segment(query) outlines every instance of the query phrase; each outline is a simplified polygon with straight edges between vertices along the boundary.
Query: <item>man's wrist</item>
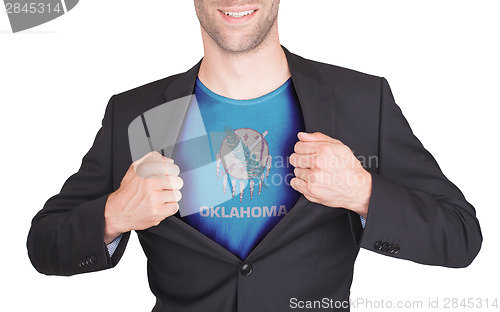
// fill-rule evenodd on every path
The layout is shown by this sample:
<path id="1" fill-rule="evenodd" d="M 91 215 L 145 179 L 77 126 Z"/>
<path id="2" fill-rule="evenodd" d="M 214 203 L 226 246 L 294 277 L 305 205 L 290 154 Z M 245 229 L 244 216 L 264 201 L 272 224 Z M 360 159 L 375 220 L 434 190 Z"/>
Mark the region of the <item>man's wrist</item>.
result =
<path id="1" fill-rule="evenodd" d="M 359 214 L 362 218 L 366 220 L 368 212 L 369 204 L 371 196 L 372 186 L 372 178 L 371 174 L 367 171 L 363 169 L 364 173 L 363 172 L 362 177 L 357 181 L 361 181 L 359 186 L 360 190 L 359 194 L 356 196 L 352 206 L 349 209 Z"/>
<path id="2" fill-rule="evenodd" d="M 114 205 L 115 193 L 111 193 L 108 197 L 105 207 L 105 211 L 104 216 L 105 220 L 104 237 L 104 241 L 107 245 L 115 239 L 125 231 L 122 231 L 116 226 L 115 221 L 116 221 L 113 214 L 114 210 Z"/>
<path id="3" fill-rule="evenodd" d="M 121 233 L 119 234 L 106 234 L 105 232 L 104 237 L 104 242 L 107 246 L 108 245 L 116 239 Z"/>

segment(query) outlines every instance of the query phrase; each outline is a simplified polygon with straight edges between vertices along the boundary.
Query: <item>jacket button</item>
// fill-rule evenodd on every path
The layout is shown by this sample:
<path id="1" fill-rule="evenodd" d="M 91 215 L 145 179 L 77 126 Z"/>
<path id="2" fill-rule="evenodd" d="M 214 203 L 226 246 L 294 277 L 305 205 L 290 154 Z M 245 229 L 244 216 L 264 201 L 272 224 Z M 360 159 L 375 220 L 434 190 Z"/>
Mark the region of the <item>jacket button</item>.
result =
<path id="1" fill-rule="evenodd" d="M 253 270 L 253 269 L 252 265 L 248 263 L 244 263 L 241 267 L 240 270 L 241 274 L 246 276 L 250 275 Z"/>
<path id="2" fill-rule="evenodd" d="M 91 256 L 89 260 L 90 264 L 91 265 L 95 265 L 97 261 L 96 257 L 95 256 Z"/>
<path id="3" fill-rule="evenodd" d="M 377 241 L 374 245 L 374 249 L 377 250 L 381 250 L 382 246 L 382 242 L 381 241 Z"/>
<path id="4" fill-rule="evenodd" d="M 384 242 L 381 247 L 381 250 L 385 252 L 387 251 L 389 244 L 386 242 Z"/>
<path id="5" fill-rule="evenodd" d="M 389 244 L 387 248 L 387 252 L 391 254 L 395 253 L 394 252 L 394 246 L 395 245 Z"/>
<path id="6" fill-rule="evenodd" d="M 398 245 L 393 245 L 393 254 L 397 254 L 399 252 L 400 248 Z"/>
<path id="7" fill-rule="evenodd" d="M 85 261 L 88 259 L 81 259 L 79 265 L 81 268 L 84 268 L 88 266 L 88 263 Z"/>

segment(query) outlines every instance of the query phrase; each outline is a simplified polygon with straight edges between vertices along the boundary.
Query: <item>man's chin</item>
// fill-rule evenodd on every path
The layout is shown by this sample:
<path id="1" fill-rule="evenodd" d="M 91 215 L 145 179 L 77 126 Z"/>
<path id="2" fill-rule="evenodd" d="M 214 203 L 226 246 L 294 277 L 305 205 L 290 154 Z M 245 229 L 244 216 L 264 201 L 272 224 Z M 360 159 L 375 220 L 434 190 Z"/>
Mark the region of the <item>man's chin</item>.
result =
<path id="1" fill-rule="evenodd" d="M 215 42 L 223 51 L 229 54 L 244 54 L 256 51 L 262 44 L 262 41 L 252 40 L 247 40 L 239 38 L 227 38 L 229 39 L 219 43 Z"/>

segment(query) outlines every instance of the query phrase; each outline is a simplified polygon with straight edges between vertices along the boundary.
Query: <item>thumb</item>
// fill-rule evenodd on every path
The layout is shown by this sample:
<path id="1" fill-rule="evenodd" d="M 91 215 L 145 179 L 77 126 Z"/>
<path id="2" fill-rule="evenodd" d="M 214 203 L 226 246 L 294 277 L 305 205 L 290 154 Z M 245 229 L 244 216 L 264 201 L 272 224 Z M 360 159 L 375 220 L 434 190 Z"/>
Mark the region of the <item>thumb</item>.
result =
<path id="1" fill-rule="evenodd" d="M 320 132 L 309 133 L 303 132 L 299 132 L 298 135 L 299 140 L 304 141 L 308 141 L 327 142 L 336 143 L 340 143 L 342 142 L 338 140 L 324 134 Z"/>

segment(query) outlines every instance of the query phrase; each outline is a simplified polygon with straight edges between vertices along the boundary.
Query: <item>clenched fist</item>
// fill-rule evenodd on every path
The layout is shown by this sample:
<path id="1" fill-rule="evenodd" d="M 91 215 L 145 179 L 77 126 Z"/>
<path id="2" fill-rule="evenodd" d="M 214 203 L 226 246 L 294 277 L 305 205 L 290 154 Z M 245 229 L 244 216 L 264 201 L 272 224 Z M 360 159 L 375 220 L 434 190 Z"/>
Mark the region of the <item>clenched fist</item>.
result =
<path id="1" fill-rule="evenodd" d="M 165 157 L 155 151 L 147 154 L 140 159 L 132 163 L 121 182 L 119 189 L 109 195 L 105 208 L 105 225 L 104 240 L 107 245 L 120 234 L 133 230 L 143 230 L 158 225 L 161 221 L 177 212 L 179 208 L 178 202 L 181 198 L 181 194 L 180 190 L 183 185 L 182 179 L 178 176 L 180 172 L 179 167 L 175 165 L 173 160 Z"/>
<path id="2" fill-rule="evenodd" d="M 290 183 L 293 188 L 303 194 L 308 200 L 331 207 L 342 207 L 354 211 L 366 219 L 371 193 L 372 183 L 371 174 L 363 168 L 360 162 L 352 152 L 350 148 L 338 140 L 319 132 L 311 133 L 305 133 L 299 132 L 298 137 L 300 141 L 295 144 L 294 151 L 290 156 L 289 163 L 295 167 L 294 171 L 295 177 L 291 179 Z"/>

